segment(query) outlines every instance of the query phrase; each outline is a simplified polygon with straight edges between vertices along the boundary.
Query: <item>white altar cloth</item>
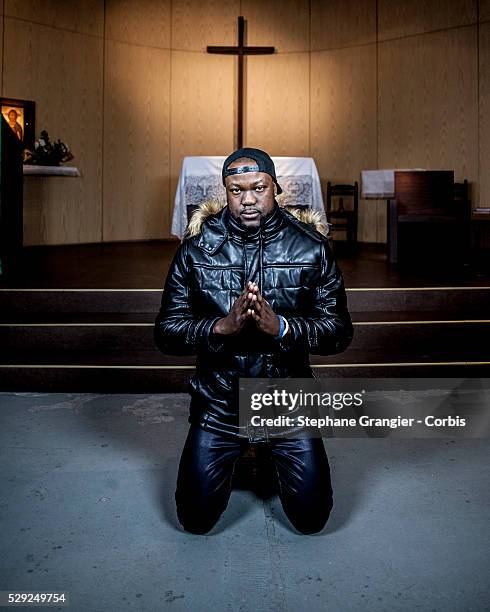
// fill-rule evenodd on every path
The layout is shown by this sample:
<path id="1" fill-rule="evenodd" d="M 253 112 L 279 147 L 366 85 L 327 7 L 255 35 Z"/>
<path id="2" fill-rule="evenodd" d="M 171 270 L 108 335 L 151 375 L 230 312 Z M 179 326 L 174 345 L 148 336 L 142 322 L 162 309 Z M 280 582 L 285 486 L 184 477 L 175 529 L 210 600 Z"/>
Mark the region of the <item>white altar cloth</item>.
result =
<path id="1" fill-rule="evenodd" d="M 382 199 L 394 197 L 394 179 L 395 169 L 387 169 L 383 170 L 365 170 L 361 171 L 361 179 L 362 183 L 361 194 L 361 198 L 377 198 Z M 418 168 L 411 169 L 396 169 L 396 171 L 420 171 L 426 169 Z"/>
<path id="2" fill-rule="evenodd" d="M 226 204 L 226 195 L 221 176 L 221 171 L 225 156 L 195 156 L 184 158 L 175 197 L 171 233 L 181 239 L 187 226 L 187 206 L 197 205 L 207 200 L 219 200 Z M 307 206 L 321 213 L 322 219 L 326 224 L 326 219 L 319 175 L 313 158 L 301 157 L 274 157 L 277 180 L 284 192 L 276 198 L 280 204 L 288 205 Z"/>

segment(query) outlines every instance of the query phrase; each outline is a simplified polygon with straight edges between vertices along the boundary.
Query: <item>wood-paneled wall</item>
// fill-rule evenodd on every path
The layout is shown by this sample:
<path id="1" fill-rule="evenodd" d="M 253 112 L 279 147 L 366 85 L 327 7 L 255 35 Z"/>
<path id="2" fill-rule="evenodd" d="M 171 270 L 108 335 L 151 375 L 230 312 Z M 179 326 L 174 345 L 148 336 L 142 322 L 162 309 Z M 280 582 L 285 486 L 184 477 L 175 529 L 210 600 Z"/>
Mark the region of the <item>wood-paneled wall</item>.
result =
<path id="1" fill-rule="evenodd" d="M 349 47 L 312 52 L 312 81 L 314 85 L 311 90 L 311 154 L 315 158 L 324 187 L 327 180 L 342 183 L 351 183 L 359 178 L 360 168 L 377 168 L 376 151 L 376 44 L 370 44 L 365 46 Z M 358 234 L 360 240 L 377 236 L 377 200 L 361 204 L 359 211 L 359 221 Z"/>
<path id="2" fill-rule="evenodd" d="M 454 169 L 456 179 L 467 178 L 472 184 L 473 203 L 490 201 L 490 185 L 484 188 L 481 176 L 482 142 L 487 142 L 478 113 L 479 100 L 478 85 L 489 81 L 478 66 L 478 34 L 480 27 L 476 0 L 356 0 L 325 2 L 321 0 L 312 0 L 312 22 L 311 153 L 317 161 L 322 179 L 358 181 L 361 169 L 404 167 Z M 360 199 L 359 240 L 384 242 L 386 238 L 386 202 Z"/>
<path id="3" fill-rule="evenodd" d="M 247 20 L 247 44 L 276 46 L 275 55 L 247 58 L 245 144 L 264 148 L 274 155 L 311 155 L 316 159 L 322 183 L 360 180 L 361 169 L 398 167 L 452 168 L 458 179 L 469 178 L 474 204 L 489 205 L 490 105 L 490 0 L 231 0 L 225 5 L 219 0 L 0 0 L 0 55 L 2 96 L 35 99 L 37 106 L 37 132 L 45 127 L 53 139 L 62 138 L 72 147 L 82 178 L 25 178 L 25 244 L 54 244 L 170 238 L 173 198 L 184 155 L 226 155 L 234 148 L 237 64 L 236 58 L 206 54 L 206 44 L 236 45 L 237 16 L 243 14 Z M 360 200 L 359 239 L 370 242 L 386 241 L 385 202 Z"/>
<path id="4" fill-rule="evenodd" d="M 29 0 L 6 0 L 4 6 L 4 42 L 2 95 L 9 97 L 36 100 L 36 131 L 47 129 L 52 140 L 60 138 L 69 144 L 76 156 L 76 162 L 83 175 L 81 179 L 51 178 L 26 178 L 25 183 L 24 244 L 55 244 L 100 241 L 100 223 L 102 208 L 103 41 L 103 8 L 99 2 L 82 0 L 66 3 Z"/>
<path id="5" fill-rule="evenodd" d="M 481 205 L 490 206 L 490 21 L 480 24 L 479 49 L 479 72 L 480 76 L 479 83 L 479 153 L 478 182 L 480 194 L 480 201 Z"/>
<path id="6" fill-rule="evenodd" d="M 3 85 L 3 8 L 4 10 L 3 2 L 0 2 L 0 92 L 2 89 Z"/>

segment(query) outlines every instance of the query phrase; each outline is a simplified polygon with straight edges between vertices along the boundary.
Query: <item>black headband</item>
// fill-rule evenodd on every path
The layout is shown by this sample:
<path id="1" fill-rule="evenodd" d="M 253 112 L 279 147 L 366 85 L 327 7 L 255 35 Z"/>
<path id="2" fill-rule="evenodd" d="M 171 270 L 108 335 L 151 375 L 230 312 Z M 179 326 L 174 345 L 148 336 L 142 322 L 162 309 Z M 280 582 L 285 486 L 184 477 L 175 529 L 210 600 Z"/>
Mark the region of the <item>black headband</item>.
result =
<path id="1" fill-rule="evenodd" d="M 277 182 L 274 163 L 268 154 L 260 149 L 250 148 L 241 148 L 230 155 L 224 162 L 222 170 L 222 180 L 224 185 L 227 176 L 249 172 L 263 172 L 268 174 L 272 177 L 277 188 L 277 193 L 278 195 L 282 193 L 282 189 Z M 232 163 L 239 158 L 249 158 L 256 161 L 257 166 L 244 165 L 237 168 L 228 168 Z"/>
<path id="2" fill-rule="evenodd" d="M 245 173 L 250 172 L 258 172 L 260 168 L 256 165 L 254 166 L 240 166 L 238 167 L 225 170 L 225 177 L 228 176 L 232 175 Z"/>

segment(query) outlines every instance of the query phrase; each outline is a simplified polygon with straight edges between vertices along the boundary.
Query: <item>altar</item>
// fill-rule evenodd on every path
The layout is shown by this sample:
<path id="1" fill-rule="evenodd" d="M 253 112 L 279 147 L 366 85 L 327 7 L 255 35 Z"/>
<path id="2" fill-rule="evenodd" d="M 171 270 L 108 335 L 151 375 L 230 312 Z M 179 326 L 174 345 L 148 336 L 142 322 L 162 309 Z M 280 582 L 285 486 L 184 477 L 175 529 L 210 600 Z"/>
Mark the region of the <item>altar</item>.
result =
<path id="1" fill-rule="evenodd" d="M 191 156 L 184 158 L 175 197 L 171 233 L 181 239 L 187 226 L 189 210 L 208 200 L 216 200 L 226 204 L 226 195 L 221 176 L 222 167 L 226 156 Z M 278 204 L 288 206 L 307 207 L 319 212 L 326 224 L 326 218 L 320 181 L 316 165 L 312 157 L 272 157 L 276 170 L 277 181 L 284 191 L 277 198 Z"/>
<path id="2" fill-rule="evenodd" d="M 361 170 L 361 197 L 364 199 L 389 199 L 395 196 L 395 169 L 387 169 L 383 170 L 375 169 L 377 170 Z M 397 172 L 408 171 L 423 171 L 426 169 L 420 168 L 408 168 L 396 169 Z"/>

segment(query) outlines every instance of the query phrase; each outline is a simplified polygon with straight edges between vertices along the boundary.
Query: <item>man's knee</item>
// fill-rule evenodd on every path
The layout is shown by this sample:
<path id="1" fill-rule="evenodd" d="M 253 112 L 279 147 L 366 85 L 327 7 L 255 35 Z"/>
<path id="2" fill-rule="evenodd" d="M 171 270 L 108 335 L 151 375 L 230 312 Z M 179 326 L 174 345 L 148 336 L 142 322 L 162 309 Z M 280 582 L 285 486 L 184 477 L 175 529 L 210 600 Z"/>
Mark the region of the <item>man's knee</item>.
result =
<path id="1" fill-rule="evenodd" d="M 304 535 L 310 535 L 321 532 L 325 526 L 328 520 L 328 516 L 317 519 L 308 521 L 301 520 L 293 523 L 294 527 L 301 533 Z"/>
<path id="2" fill-rule="evenodd" d="M 293 510 L 284 508 L 288 518 L 297 531 L 305 535 L 310 535 L 322 531 L 329 519 L 333 505 L 332 500 L 330 499 L 323 504 L 319 504 L 309 511 L 303 507 Z"/>
<path id="3" fill-rule="evenodd" d="M 217 521 L 219 517 L 214 520 L 203 520 L 203 518 L 186 516 L 187 517 L 179 517 L 179 521 L 185 531 L 194 534 L 199 535 L 203 535 L 209 532 L 213 528 Z"/>
<path id="4" fill-rule="evenodd" d="M 226 506 L 223 502 L 219 503 L 215 500 L 210 499 L 200 500 L 186 496 L 179 495 L 178 489 L 175 496 L 177 517 L 184 530 L 192 533 L 201 535 L 210 531 L 218 521 Z"/>

